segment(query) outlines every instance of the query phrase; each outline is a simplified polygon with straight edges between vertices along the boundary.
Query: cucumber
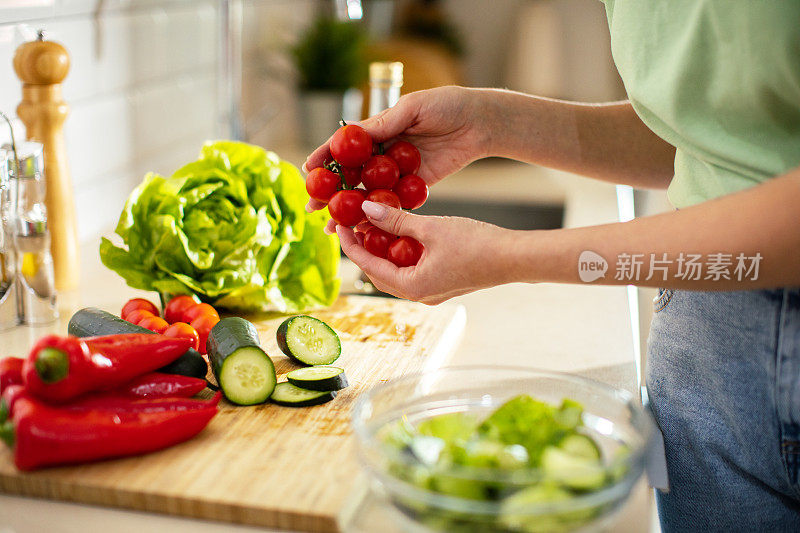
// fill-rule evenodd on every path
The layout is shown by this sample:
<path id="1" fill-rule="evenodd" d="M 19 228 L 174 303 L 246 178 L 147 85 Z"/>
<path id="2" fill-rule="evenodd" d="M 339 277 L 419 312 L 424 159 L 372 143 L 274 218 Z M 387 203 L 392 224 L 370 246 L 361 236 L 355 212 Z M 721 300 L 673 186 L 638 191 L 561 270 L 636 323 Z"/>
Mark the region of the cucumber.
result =
<path id="1" fill-rule="evenodd" d="M 334 391 L 343 389 L 348 386 L 347 378 L 342 368 L 331 366 L 312 366 L 293 370 L 286 375 L 288 382 L 298 387 L 309 390 L 320 391 Z"/>
<path id="2" fill-rule="evenodd" d="M 257 331 L 253 324 L 241 317 L 226 317 L 218 322 L 212 329 L 208 336 L 207 347 L 212 369 L 218 384 L 228 400 L 239 405 L 251 405 L 265 402 L 273 392 L 277 381 L 274 366 L 268 355 L 261 349 Z"/>
<path id="3" fill-rule="evenodd" d="M 594 440 L 586 435 L 578 434 L 573 434 L 564 438 L 559 444 L 559 448 L 575 456 L 595 460 L 601 460 L 601 452 L 598 446 Z"/>
<path id="4" fill-rule="evenodd" d="M 133 333 L 156 334 L 147 329 L 122 319 L 106 311 L 91 307 L 79 310 L 70 319 L 67 330 L 69 335 L 80 337 Z M 202 379 L 206 378 L 208 371 L 208 365 L 200 353 L 190 348 L 180 357 L 168 365 L 159 369 L 159 372 L 182 375 Z"/>
<path id="5" fill-rule="evenodd" d="M 339 337 L 333 329 L 321 320 L 305 315 L 298 315 L 287 319 L 278 327 L 276 338 L 279 346 L 283 353 L 298 362 L 309 365 L 329 365 L 338 359 L 341 354 L 341 345 Z"/>
<path id="6" fill-rule="evenodd" d="M 600 460 L 577 456 L 554 446 L 547 446 L 543 452 L 541 458 L 541 467 L 546 479 L 554 481 L 567 488 L 582 491 L 597 490 L 606 484 L 606 471 Z"/>
<path id="7" fill-rule="evenodd" d="M 332 400 L 336 395 L 336 391 L 314 391 L 298 387 L 288 382 L 282 382 L 277 384 L 270 398 L 271 401 L 279 405 L 291 407 L 304 407 L 318 405 Z"/>

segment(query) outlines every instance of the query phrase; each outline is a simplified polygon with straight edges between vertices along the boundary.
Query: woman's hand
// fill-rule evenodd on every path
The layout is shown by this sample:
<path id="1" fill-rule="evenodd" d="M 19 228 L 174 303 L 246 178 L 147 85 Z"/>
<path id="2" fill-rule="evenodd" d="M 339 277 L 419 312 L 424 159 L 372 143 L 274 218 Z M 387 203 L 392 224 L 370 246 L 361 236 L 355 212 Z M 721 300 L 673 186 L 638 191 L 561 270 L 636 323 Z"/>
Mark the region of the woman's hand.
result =
<path id="1" fill-rule="evenodd" d="M 384 142 L 400 137 L 414 144 L 421 153 L 421 166 L 417 174 L 430 186 L 475 160 L 489 155 L 487 141 L 491 127 L 491 120 L 485 115 L 487 107 L 480 103 L 485 91 L 453 86 L 449 86 L 411 93 L 400 98 L 396 105 L 359 123 L 372 137 L 375 142 Z M 321 166 L 330 159 L 329 141 L 315 150 L 307 159 L 302 167 L 306 172 Z M 325 205 L 312 199 L 306 208 L 310 211 L 321 209 Z"/>
<path id="2" fill-rule="evenodd" d="M 365 201 L 362 208 L 372 224 L 395 235 L 407 235 L 416 239 L 426 247 L 417 265 L 401 268 L 368 252 L 351 228 L 336 226 L 342 248 L 348 257 L 366 273 L 377 289 L 399 297 L 432 305 L 440 303 L 453 297 L 496 285 L 513 281 L 513 231 L 470 219 L 455 217 L 436 217 L 415 215 L 377 203 Z"/>

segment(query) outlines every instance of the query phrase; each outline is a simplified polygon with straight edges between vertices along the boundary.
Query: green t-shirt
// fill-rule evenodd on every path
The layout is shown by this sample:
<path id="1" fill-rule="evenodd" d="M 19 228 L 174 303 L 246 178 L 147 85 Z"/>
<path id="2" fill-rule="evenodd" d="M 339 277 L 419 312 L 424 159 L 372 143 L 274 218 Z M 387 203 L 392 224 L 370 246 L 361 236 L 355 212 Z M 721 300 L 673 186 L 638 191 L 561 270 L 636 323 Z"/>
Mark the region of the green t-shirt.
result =
<path id="1" fill-rule="evenodd" d="M 674 168 L 675 176 L 667 190 L 671 203 L 680 208 L 753 186 L 800 165 L 800 0 L 605 0 L 610 31 L 613 57 L 635 111 L 647 126 L 677 149 Z"/>

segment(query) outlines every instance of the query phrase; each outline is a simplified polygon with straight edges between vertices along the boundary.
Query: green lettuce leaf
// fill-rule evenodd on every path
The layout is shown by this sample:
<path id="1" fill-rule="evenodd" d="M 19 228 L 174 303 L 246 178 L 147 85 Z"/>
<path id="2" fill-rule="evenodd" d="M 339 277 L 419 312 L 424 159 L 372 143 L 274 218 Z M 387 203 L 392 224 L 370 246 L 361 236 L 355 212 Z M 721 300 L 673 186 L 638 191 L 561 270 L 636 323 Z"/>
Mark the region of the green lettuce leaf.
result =
<path id="1" fill-rule="evenodd" d="M 218 141 L 204 145 L 198 160 L 183 166 L 170 177 L 149 173 L 128 198 L 115 231 L 125 246 L 118 246 L 104 237 L 100 246 L 100 256 L 104 265 L 116 272 L 135 288 L 157 291 L 166 299 L 175 294 L 195 293 L 205 302 L 241 311 L 266 311 L 297 312 L 312 308 L 330 305 L 339 294 L 339 240 L 322 232 L 327 220 L 323 212 L 305 213 L 307 198 L 303 179 L 297 168 L 260 147 L 233 141 Z"/>

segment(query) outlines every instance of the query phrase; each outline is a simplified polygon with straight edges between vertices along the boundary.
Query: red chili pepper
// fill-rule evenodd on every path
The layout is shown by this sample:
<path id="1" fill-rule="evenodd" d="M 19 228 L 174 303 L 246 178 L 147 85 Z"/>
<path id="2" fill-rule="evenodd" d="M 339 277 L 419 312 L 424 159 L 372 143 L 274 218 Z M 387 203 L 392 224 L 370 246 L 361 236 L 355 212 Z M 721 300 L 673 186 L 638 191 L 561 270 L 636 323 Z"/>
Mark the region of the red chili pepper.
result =
<path id="1" fill-rule="evenodd" d="M 161 373 L 156 371 L 140 376 L 108 393 L 124 396 L 142 398 L 192 397 L 207 387 L 206 380 L 187 376 Z"/>
<path id="2" fill-rule="evenodd" d="M 50 405 L 24 393 L 15 400 L 13 408 L 13 422 L 7 422 L 0 427 L 0 435 L 14 450 L 14 461 L 19 470 L 31 470 L 47 466 L 79 463 L 152 452 L 187 440 L 201 431 L 216 413 L 221 394 L 216 394 L 211 400 L 168 399 L 127 401 L 130 408 L 74 410 Z"/>
<path id="3" fill-rule="evenodd" d="M 151 372 L 174 361 L 189 348 L 191 341 L 184 338 L 172 338 L 151 334 L 121 334 L 80 339 L 76 337 L 63 337 L 51 335 L 42 338 L 35 344 L 24 363 L 22 372 L 24 382 L 28 390 L 39 398 L 52 401 L 65 401 L 90 391 L 111 389 L 119 386 L 142 374 Z"/>
<path id="4" fill-rule="evenodd" d="M 0 394 L 7 386 L 23 383 L 22 378 L 22 368 L 24 359 L 15 357 L 8 356 L 0 359 Z"/>

